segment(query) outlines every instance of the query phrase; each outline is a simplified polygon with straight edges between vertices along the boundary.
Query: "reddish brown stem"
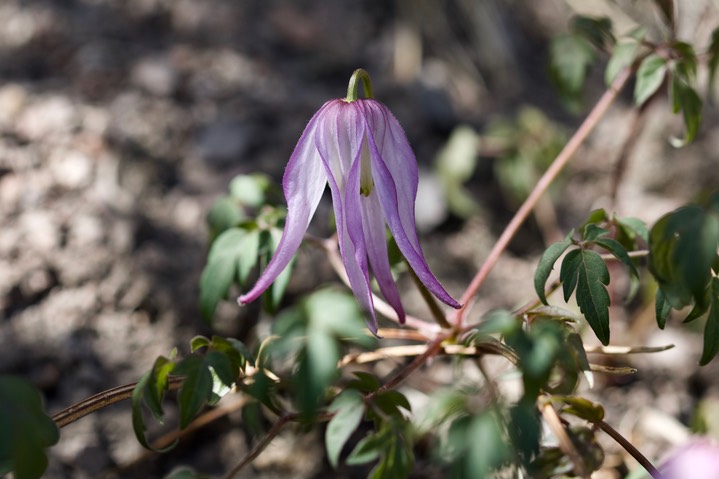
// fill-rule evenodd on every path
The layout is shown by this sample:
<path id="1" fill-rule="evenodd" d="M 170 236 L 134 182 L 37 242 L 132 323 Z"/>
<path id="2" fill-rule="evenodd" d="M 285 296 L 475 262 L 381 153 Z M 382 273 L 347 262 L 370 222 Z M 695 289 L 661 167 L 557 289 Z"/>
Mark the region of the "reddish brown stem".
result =
<path id="1" fill-rule="evenodd" d="M 632 69 L 627 68 L 618 74 L 616 78 L 602 96 L 587 117 L 544 174 L 539 180 L 530 194 L 515 214 L 490 252 L 482 266 L 465 291 L 460 301 L 463 306 L 455 314 L 454 321 L 457 329 L 461 329 L 464 317 L 469 310 L 473 299 L 489 275 L 501 255 L 507 247 L 542 196 L 606 112 L 609 107 L 616 98 L 630 76 Z"/>

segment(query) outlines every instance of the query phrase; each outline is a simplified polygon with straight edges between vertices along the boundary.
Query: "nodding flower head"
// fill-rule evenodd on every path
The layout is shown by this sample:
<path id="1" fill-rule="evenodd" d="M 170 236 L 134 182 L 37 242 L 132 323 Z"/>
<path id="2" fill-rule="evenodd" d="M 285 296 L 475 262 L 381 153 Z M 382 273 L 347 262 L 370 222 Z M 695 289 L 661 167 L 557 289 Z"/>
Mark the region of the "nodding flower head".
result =
<path id="1" fill-rule="evenodd" d="M 459 308 L 460 304 L 449 295 L 429 269 L 418 240 L 415 222 L 415 205 L 418 183 L 418 170 L 416 160 L 403 130 L 396 119 L 386 106 L 373 99 L 368 74 L 363 70 L 357 70 L 350 81 L 347 98 L 331 100 L 324 104 L 308 123 L 289 160 L 283 178 L 283 188 L 288 206 L 284 232 L 273 257 L 253 288 L 237 300 L 243 305 L 258 298 L 286 267 L 298 249 L 327 184 L 330 188 L 336 220 L 339 248 L 353 293 L 362 307 L 369 313 L 368 327 L 376 335 L 378 328 L 374 311 L 370 280 L 370 269 L 377 281 L 381 293 L 403 322 L 405 317 L 398 290 L 390 271 L 385 232 L 388 227 L 400 251 L 424 286 L 440 300 L 453 308 Z M 366 98 L 357 98 L 356 90 L 360 79 L 364 81 Z"/>

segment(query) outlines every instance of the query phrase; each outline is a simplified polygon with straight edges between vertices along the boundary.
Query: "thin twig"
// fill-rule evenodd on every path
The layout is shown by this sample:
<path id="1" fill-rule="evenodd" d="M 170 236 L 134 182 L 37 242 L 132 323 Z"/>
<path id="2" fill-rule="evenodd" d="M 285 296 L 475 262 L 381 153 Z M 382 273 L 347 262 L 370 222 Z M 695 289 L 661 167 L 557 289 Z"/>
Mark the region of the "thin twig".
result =
<path id="1" fill-rule="evenodd" d="M 94 395 L 64 409 L 53 415 L 52 419 L 56 424 L 59 429 L 93 412 L 132 397 L 133 390 L 138 383 L 133 383 L 112 388 Z M 168 390 L 175 390 L 179 388 L 184 378 L 178 377 L 169 378 Z"/>
<path id="2" fill-rule="evenodd" d="M 381 348 L 371 351 L 359 353 L 351 353 L 344 356 L 338 363 L 338 367 L 341 368 L 349 364 L 364 364 L 390 358 L 408 357 L 421 355 L 427 351 L 427 345 L 401 345 Z M 484 343 L 477 346 L 465 346 L 458 344 L 449 344 L 442 347 L 438 354 L 445 354 L 451 356 L 479 356 L 485 354 L 491 354 L 504 356 L 514 363 L 517 360 L 507 352 L 497 347 L 491 343 Z"/>
<path id="3" fill-rule="evenodd" d="M 301 416 L 297 413 L 284 412 L 279 418 L 272 427 L 266 434 L 259 443 L 257 443 L 247 455 L 243 458 L 241 462 L 234 467 L 223 479 L 231 479 L 261 454 L 272 441 L 282 430 L 288 423 L 298 421 Z M 334 415 L 334 413 L 326 412 L 322 412 L 314 418 L 317 422 L 328 422 Z"/>
<path id="4" fill-rule="evenodd" d="M 260 442 L 256 444 L 248 454 L 244 457 L 242 461 L 235 466 L 223 479 L 231 479 L 237 474 L 246 466 L 252 462 L 271 442 L 282 430 L 286 424 L 296 419 L 296 414 L 290 413 L 286 413 L 281 416 L 263 438 Z"/>
<path id="5" fill-rule="evenodd" d="M 600 428 L 617 442 L 623 448 L 655 479 L 663 479 L 662 475 L 642 453 L 609 424 L 601 420 L 600 422 L 596 423 Z"/>
<path id="6" fill-rule="evenodd" d="M 485 281 L 502 254 L 516 234 L 541 197 L 558 175 L 603 116 L 629 78 L 632 72 L 632 68 L 626 68 L 620 72 L 610 86 L 601 97 L 587 117 L 553 162 L 539 180 L 530 194 L 518 210 L 497 241 L 485 260 L 482 266 L 465 291 L 459 302 L 464 306 L 455 313 L 454 322 L 458 329 L 461 329 L 464 316 L 469 310 L 473 299 Z"/>
<path id="7" fill-rule="evenodd" d="M 403 381 L 415 370 L 422 366 L 429 358 L 434 356 L 441 351 L 442 343 L 448 338 L 449 334 L 442 334 L 426 346 L 426 350 L 407 365 L 402 368 L 393 378 L 379 388 L 377 392 L 387 391 L 395 387 Z"/>

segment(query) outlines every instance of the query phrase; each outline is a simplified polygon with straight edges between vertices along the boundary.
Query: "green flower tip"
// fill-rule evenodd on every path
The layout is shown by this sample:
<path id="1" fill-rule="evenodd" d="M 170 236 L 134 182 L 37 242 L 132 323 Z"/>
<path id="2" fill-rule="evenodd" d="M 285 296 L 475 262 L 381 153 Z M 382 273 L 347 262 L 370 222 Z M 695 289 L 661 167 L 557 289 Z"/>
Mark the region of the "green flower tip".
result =
<path id="1" fill-rule="evenodd" d="M 358 99 L 358 88 L 360 81 L 363 83 L 364 89 L 364 94 L 365 98 L 373 98 L 373 94 L 370 75 L 366 70 L 359 68 L 353 72 L 348 85 L 347 96 L 345 99 L 346 102 L 350 103 Z"/>

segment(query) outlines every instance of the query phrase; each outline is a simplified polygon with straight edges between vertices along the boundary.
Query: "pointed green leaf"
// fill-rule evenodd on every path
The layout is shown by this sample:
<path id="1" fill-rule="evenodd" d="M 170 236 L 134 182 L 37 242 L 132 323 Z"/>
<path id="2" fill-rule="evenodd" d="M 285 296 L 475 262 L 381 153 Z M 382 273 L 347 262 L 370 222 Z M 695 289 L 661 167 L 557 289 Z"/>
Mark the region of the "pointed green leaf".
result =
<path id="1" fill-rule="evenodd" d="M 687 316 L 683 321 L 683 323 L 688 323 L 693 321 L 699 318 L 704 315 L 709 308 L 711 304 L 709 295 L 706 302 L 694 305 L 694 306 Z M 710 294 L 709 287 L 706 292 Z"/>
<path id="2" fill-rule="evenodd" d="M 207 221 L 209 225 L 211 238 L 215 238 L 226 230 L 236 226 L 244 219 L 244 215 L 236 203 L 229 197 L 224 196 L 215 201 L 210 210 L 207 217 Z"/>
<path id="3" fill-rule="evenodd" d="M 706 291 L 711 277 L 711 267 L 716 256 L 716 252 L 719 241 L 719 218 L 698 206 L 684 206 L 660 218 L 650 231 L 650 270 L 659 283 L 668 301 L 674 308 L 679 309 L 691 303 L 701 304 L 705 302 Z"/>
<path id="4" fill-rule="evenodd" d="M 578 15 L 572 18 L 571 30 L 577 34 L 587 39 L 594 45 L 601 49 L 609 48 L 615 41 L 612 31 L 612 24 L 611 19 L 604 17 L 593 17 Z"/>
<path id="5" fill-rule="evenodd" d="M 387 434 L 373 432 L 364 437 L 355 447 L 346 460 L 347 465 L 356 465 L 365 464 L 378 458 Z"/>
<path id="6" fill-rule="evenodd" d="M 668 317 L 670 313 L 672 308 L 667 299 L 664 293 L 661 288 L 658 288 L 656 292 L 655 309 L 655 313 L 658 327 L 661 329 L 664 329 Z"/>
<path id="7" fill-rule="evenodd" d="M 206 337 L 199 335 L 194 337 L 190 340 L 191 352 L 194 352 L 201 348 L 209 346 L 210 340 Z"/>
<path id="8" fill-rule="evenodd" d="M 15 479 L 36 479 L 42 476 L 48 464 L 46 449 L 59 441 L 59 431 L 53 420 L 44 412 L 41 394 L 29 383 L 22 379 L 11 376 L 0 376 L 0 476 L 13 470 Z"/>
<path id="9" fill-rule="evenodd" d="M 674 50 L 675 58 L 673 70 L 678 78 L 687 83 L 693 82 L 695 78 L 697 69 L 697 58 L 692 45 L 688 43 L 680 41 L 675 41 L 669 46 Z"/>
<path id="10" fill-rule="evenodd" d="M 609 86 L 614 80 L 620 71 L 631 66 L 636 57 L 639 46 L 639 43 L 630 38 L 629 40 L 619 41 L 614 47 L 609 61 L 606 68 L 604 77 L 606 85 Z"/>
<path id="11" fill-rule="evenodd" d="M 586 76 L 589 65 L 594 61 L 595 53 L 589 41 L 582 37 L 575 34 L 561 34 L 553 39 L 550 45 L 550 72 L 552 80 L 566 99 L 573 102 L 577 101 Z"/>
<path id="12" fill-rule="evenodd" d="M 328 411 L 336 413 L 328 424 L 325 436 L 325 443 L 329 461 L 333 468 L 337 467 L 339 456 L 345 444 L 350 437 L 359 425 L 364 415 L 364 401 L 362 395 L 355 390 L 346 390 L 336 397 L 330 406 Z"/>
<path id="13" fill-rule="evenodd" d="M 558 401 L 568 405 L 562 409 L 562 411 L 571 414 L 595 424 L 601 422 L 604 418 L 605 414 L 604 409 L 601 405 L 584 398 L 576 396 L 553 396 L 551 401 Z"/>
<path id="14" fill-rule="evenodd" d="M 134 389 L 131 397 L 132 411 L 132 421 L 133 429 L 136 438 L 141 445 L 147 449 L 156 452 L 165 452 L 174 448 L 177 444 L 177 440 L 165 448 L 156 449 L 151 446 L 147 440 L 145 433 L 147 429 L 145 425 L 142 410 L 142 405 L 144 397 L 147 391 L 152 372 L 150 371 L 141 377 Z"/>
<path id="15" fill-rule="evenodd" d="M 713 277 L 711 283 L 711 305 L 705 326 L 704 337 L 704 343 L 703 352 L 700 361 L 700 365 L 706 365 L 716 356 L 719 351 L 719 277 Z"/>
<path id="16" fill-rule="evenodd" d="M 353 372 L 357 379 L 349 382 L 347 387 L 352 388 L 364 393 L 368 393 L 376 391 L 381 385 L 380 381 L 372 374 L 366 372 L 358 371 Z"/>
<path id="17" fill-rule="evenodd" d="M 588 224 L 593 224 L 597 225 L 605 222 L 609 220 L 609 218 L 606 212 L 603 208 L 599 208 L 591 211 L 579 230 L 584 232 Z"/>
<path id="18" fill-rule="evenodd" d="M 583 237 L 586 242 L 591 242 L 602 236 L 608 235 L 610 233 L 607 229 L 600 227 L 595 224 L 590 223 L 585 226 L 583 233 Z"/>
<path id="19" fill-rule="evenodd" d="M 595 244 L 607 250 L 624 264 L 627 268 L 630 274 L 630 290 L 628 294 L 629 299 L 633 298 L 639 286 L 639 273 L 624 247 L 620 243 L 613 239 L 609 238 L 600 238 L 595 240 Z"/>
<path id="20" fill-rule="evenodd" d="M 182 385 L 178 395 L 178 401 L 180 408 L 180 428 L 185 429 L 204 407 L 211 395 L 213 386 L 213 378 L 208 366 L 202 357 L 193 355 L 186 358 L 177 364 L 174 373 L 184 377 Z"/>
<path id="21" fill-rule="evenodd" d="M 271 185 L 271 181 L 267 175 L 261 174 L 252 174 L 250 175 L 238 175 L 230 182 L 229 189 L 231 197 L 238 202 L 243 205 L 255 208 L 260 208 L 266 201 L 266 192 Z"/>
<path id="22" fill-rule="evenodd" d="M 679 148 L 690 143 L 694 140 L 699 129 L 702 115 L 702 102 L 695 90 L 688 84 L 679 78 L 675 76 L 672 81 L 672 93 L 674 101 L 674 107 L 675 113 L 681 110 L 683 115 L 686 130 L 684 138 L 670 138 L 672 146 Z"/>
<path id="23" fill-rule="evenodd" d="M 394 390 L 386 390 L 388 391 L 383 391 L 375 395 L 372 400 L 372 404 L 377 407 L 385 414 L 389 416 L 394 416 L 403 417 L 403 414 L 400 409 L 401 407 L 407 411 L 411 411 L 411 407 L 406 397 L 398 391 Z"/>
<path id="24" fill-rule="evenodd" d="M 571 251 L 565 256 L 560 269 L 560 280 L 562 283 L 564 298 L 565 302 L 569 300 L 576 287 L 578 278 L 577 273 L 582 261 L 582 253 L 581 249 L 576 249 Z"/>
<path id="25" fill-rule="evenodd" d="M 616 220 L 626 236 L 633 240 L 636 246 L 636 237 L 641 238 L 647 245 L 649 241 L 649 230 L 645 222 L 637 218 L 631 217 L 618 217 Z"/>
<path id="26" fill-rule="evenodd" d="M 535 290 L 539 298 L 545 305 L 548 304 L 545 294 L 545 290 L 546 282 L 552 270 L 555 263 L 558 259 L 572 243 L 571 238 L 569 235 L 562 241 L 551 245 L 546 249 L 541 258 L 537 267 L 534 278 L 534 284 Z"/>
<path id="27" fill-rule="evenodd" d="M 167 358 L 160 356 L 154 362 L 146 388 L 146 402 L 150 410 L 154 417 L 158 422 L 162 423 L 164 416 L 162 405 L 164 395 L 168 388 L 169 379 L 168 377 L 174 368 L 175 364 Z"/>
<path id="28" fill-rule="evenodd" d="M 641 63 L 636 75 L 636 81 L 634 93 L 634 98 L 636 106 L 641 106 L 646 100 L 656 92 L 663 82 L 667 72 L 667 64 L 665 59 L 655 53 L 646 57 Z"/>
<path id="29" fill-rule="evenodd" d="M 606 287 L 610 280 L 608 270 L 600 255 L 592 251 L 584 250 L 577 255 L 576 264 L 577 289 L 576 296 L 577 304 L 600 341 L 606 346 L 609 342 L 610 337 L 609 322 L 609 311 L 610 299 Z"/>
<path id="30" fill-rule="evenodd" d="M 216 351 L 209 351 L 204 359 L 207 366 L 212 368 L 224 385 L 231 388 L 234 384 L 237 378 L 236 371 L 227 355 L 222 352 Z"/>

